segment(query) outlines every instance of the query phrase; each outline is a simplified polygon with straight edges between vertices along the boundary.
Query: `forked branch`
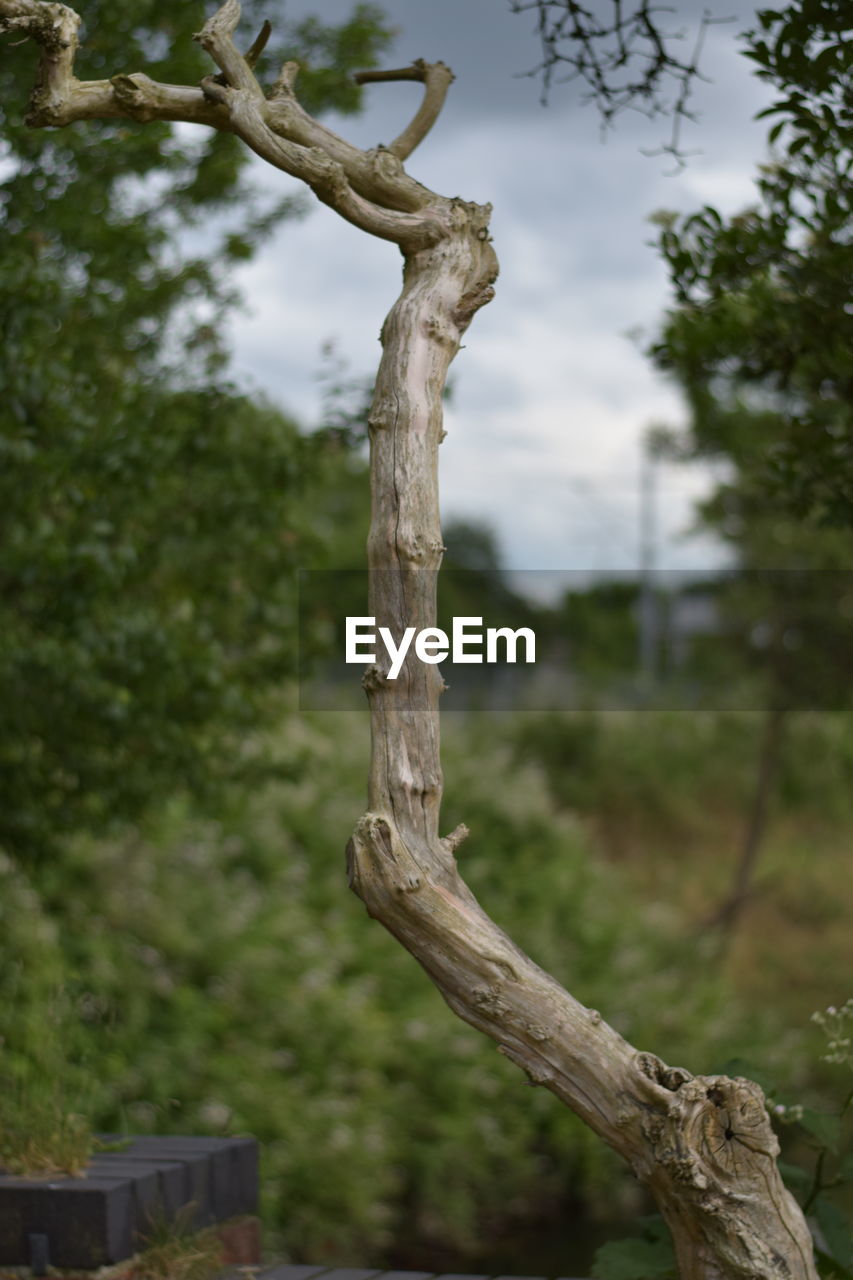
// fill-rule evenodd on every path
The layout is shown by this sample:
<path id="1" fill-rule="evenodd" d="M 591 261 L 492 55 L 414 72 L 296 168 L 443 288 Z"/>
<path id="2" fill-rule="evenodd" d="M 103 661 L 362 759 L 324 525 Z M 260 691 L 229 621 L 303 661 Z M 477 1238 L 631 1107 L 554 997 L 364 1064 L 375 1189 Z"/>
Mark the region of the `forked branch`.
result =
<path id="1" fill-rule="evenodd" d="M 427 86 L 423 107 L 392 148 L 363 152 L 311 118 L 298 103 L 293 88 L 296 67 L 288 66 L 267 97 L 252 70 L 270 35 L 268 22 L 245 56 L 233 42 L 241 11 L 239 0 L 226 0 L 196 37 L 218 66 L 219 74 L 206 77 L 198 87 L 159 83 L 141 72 L 117 75 L 109 80 L 81 81 L 73 74 L 80 18 L 68 5 L 40 0 L 0 0 L 0 32 L 21 31 L 41 45 L 41 56 L 26 121 L 34 126 L 64 126 L 83 119 L 127 118 L 141 122 L 154 120 L 185 121 L 234 133 L 265 160 L 306 183 L 322 201 L 363 230 L 396 243 L 408 253 L 432 244 L 448 233 L 451 220 L 449 202 L 407 177 L 400 161 L 419 142 L 436 118 L 453 75 L 441 64 L 417 63 L 417 75 Z"/>
<path id="2" fill-rule="evenodd" d="M 404 161 L 425 137 L 435 122 L 442 109 L 448 89 L 454 78 L 452 71 L 442 62 L 428 64 L 422 60 L 417 60 L 410 67 L 394 70 L 372 70 L 358 73 L 353 77 L 358 84 L 382 82 L 412 80 L 424 83 L 425 91 L 420 107 L 406 129 L 386 149 Z"/>
<path id="3" fill-rule="evenodd" d="M 266 19 L 259 34 L 245 56 L 246 63 L 253 69 L 264 50 L 272 33 L 272 24 Z"/>
<path id="4" fill-rule="evenodd" d="M 253 62 L 239 52 L 234 44 L 233 35 L 239 23 L 241 12 L 240 0 L 225 0 L 224 4 L 205 24 L 201 31 L 194 37 L 211 56 L 223 73 L 223 84 L 234 90 L 244 91 L 263 102 L 264 93 L 252 70 Z"/>

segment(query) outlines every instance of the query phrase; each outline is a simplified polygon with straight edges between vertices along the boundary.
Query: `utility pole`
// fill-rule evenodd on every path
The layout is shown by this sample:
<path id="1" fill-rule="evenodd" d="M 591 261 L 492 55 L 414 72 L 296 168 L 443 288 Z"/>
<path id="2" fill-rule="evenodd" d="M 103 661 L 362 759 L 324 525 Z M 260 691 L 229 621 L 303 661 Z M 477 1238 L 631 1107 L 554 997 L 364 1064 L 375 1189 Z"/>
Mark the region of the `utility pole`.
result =
<path id="1" fill-rule="evenodd" d="M 639 563 L 640 577 L 638 655 L 638 673 L 642 689 L 647 691 L 654 687 L 658 677 L 659 633 L 658 604 L 654 580 L 657 556 L 657 452 L 650 434 L 645 434 L 641 447 L 639 506 Z"/>

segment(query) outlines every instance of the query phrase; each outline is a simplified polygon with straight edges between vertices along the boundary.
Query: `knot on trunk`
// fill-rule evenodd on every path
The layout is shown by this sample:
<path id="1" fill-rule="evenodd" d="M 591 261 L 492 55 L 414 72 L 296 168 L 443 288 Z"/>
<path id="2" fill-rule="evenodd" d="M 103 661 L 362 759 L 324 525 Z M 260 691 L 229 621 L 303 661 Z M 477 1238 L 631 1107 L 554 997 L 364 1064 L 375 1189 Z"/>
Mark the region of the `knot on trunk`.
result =
<path id="1" fill-rule="evenodd" d="M 683 1267 L 690 1258 L 695 1271 L 685 1270 L 685 1274 L 706 1275 L 695 1266 L 713 1260 L 727 1280 L 770 1280 L 812 1275 L 812 1247 L 806 1226 L 774 1163 L 779 1149 L 759 1086 L 743 1078 L 697 1077 L 686 1080 L 673 1093 L 668 1107 L 644 1119 L 641 1125 L 655 1161 L 647 1179 L 656 1189 L 664 1215 L 673 1232 L 678 1258 Z M 685 1233 L 683 1225 L 685 1195 L 696 1211 L 696 1225 Z"/>
<path id="2" fill-rule="evenodd" d="M 390 820 L 379 814 L 367 812 L 359 821 L 347 846 L 347 869 L 350 888 L 365 902 L 373 915 L 372 905 L 374 900 L 415 892 L 421 887 L 422 879 L 420 869 Z"/>
<path id="3" fill-rule="evenodd" d="M 498 261 L 488 236 L 487 224 L 473 227 L 476 247 L 474 253 L 475 270 L 470 275 L 465 288 L 453 311 L 453 320 L 458 327 L 461 335 L 466 330 L 477 311 L 491 301 L 495 293 L 494 285 L 499 273 Z"/>
<path id="4" fill-rule="evenodd" d="M 278 135 L 288 138 L 293 129 L 294 123 L 298 118 L 298 109 L 292 97 L 275 96 L 275 90 L 273 90 L 265 108 L 264 117 L 269 128 Z"/>
<path id="5" fill-rule="evenodd" d="M 381 669 L 375 664 L 371 664 L 365 670 L 362 676 L 361 681 L 362 688 L 369 694 L 381 688 L 385 682 L 385 676 Z"/>
<path id="6" fill-rule="evenodd" d="M 334 206 L 349 190 L 349 184 L 343 165 L 336 160 L 319 147 L 310 147 L 305 150 L 305 157 L 314 173 L 307 173 L 306 180 L 317 195 Z"/>
<path id="7" fill-rule="evenodd" d="M 673 1091 L 673 1097 L 665 1112 L 660 1111 L 645 1122 L 644 1128 L 653 1147 L 657 1163 L 668 1167 L 676 1178 L 693 1182 L 695 1186 L 704 1188 L 713 1184 L 723 1191 L 736 1185 L 741 1196 L 745 1189 L 761 1193 L 770 1166 L 778 1153 L 779 1146 L 766 1111 L 762 1092 L 753 1082 L 725 1077 L 695 1077 L 684 1080 Z M 658 1077 L 659 1083 L 665 1083 L 666 1071 Z"/>
<path id="8" fill-rule="evenodd" d="M 405 172 L 402 160 L 386 147 L 379 145 L 378 147 L 366 153 L 370 161 L 371 168 L 376 177 L 385 180 L 392 180 L 398 178 Z"/>
<path id="9" fill-rule="evenodd" d="M 641 1052 L 636 1055 L 635 1060 L 642 1074 L 669 1091 L 676 1091 L 693 1078 L 684 1068 L 670 1067 L 654 1054 L 647 1052 Z"/>
<path id="10" fill-rule="evenodd" d="M 147 102 L 146 90 L 150 90 L 153 82 L 142 73 L 114 75 L 110 80 L 116 100 L 127 114 L 143 124 L 156 118 L 156 114 Z"/>

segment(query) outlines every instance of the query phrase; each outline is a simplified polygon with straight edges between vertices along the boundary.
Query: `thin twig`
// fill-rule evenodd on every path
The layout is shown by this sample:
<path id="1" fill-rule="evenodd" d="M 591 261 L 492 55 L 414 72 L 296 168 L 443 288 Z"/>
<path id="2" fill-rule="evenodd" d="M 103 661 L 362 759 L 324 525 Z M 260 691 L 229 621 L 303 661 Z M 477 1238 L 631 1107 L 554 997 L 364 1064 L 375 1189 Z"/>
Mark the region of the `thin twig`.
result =
<path id="1" fill-rule="evenodd" d="M 360 85 L 375 82 L 402 81 L 419 81 L 425 84 L 425 93 L 419 109 L 407 127 L 386 149 L 402 161 L 406 159 L 426 136 L 442 110 L 449 86 L 454 78 L 453 72 L 443 62 L 429 63 L 418 60 L 408 67 L 394 70 L 358 72 L 353 78 Z"/>

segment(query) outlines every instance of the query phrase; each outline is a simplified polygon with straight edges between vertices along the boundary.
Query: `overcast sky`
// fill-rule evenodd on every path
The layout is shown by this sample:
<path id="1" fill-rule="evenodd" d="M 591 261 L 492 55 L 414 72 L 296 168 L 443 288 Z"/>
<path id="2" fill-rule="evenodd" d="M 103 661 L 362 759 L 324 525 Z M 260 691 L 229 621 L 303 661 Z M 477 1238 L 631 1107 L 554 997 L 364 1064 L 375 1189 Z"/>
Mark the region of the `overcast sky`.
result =
<path id="1" fill-rule="evenodd" d="M 577 86 L 555 84 L 548 107 L 540 105 L 540 81 L 519 75 L 539 60 L 533 14 L 510 14 L 507 0 L 387 0 L 383 6 L 399 33 L 386 65 L 404 65 L 417 57 L 448 62 L 457 75 L 438 125 L 407 162 L 407 171 L 436 191 L 494 205 L 492 228 L 501 269 L 495 300 L 476 316 L 451 370 L 453 394 L 441 456 L 443 514 L 486 519 L 496 530 L 510 568 L 622 569 L 636 565 L 641 438 L 649 423 L 683 423 L 681 398 L 643 356 L 632 330 L 653 336 L 669 298 L 665 273 L 653 247 L 649 213 L 664 207 L 689 212 L 708 202 L 729 213 L 754 199 L 753 175 L 764 151 L 765 123 L 752 121 L 769 96 L 739 52 L 738 35 L 754 13 L 743 1 L 711 0 L 715 16 L 735 15 L 736 21 L 709 29 L 702 66 L 713 83 L 699 86 L 694 99 L 701 121 L 685 130 L 684 145 L 701 151 L 674 177 L 670 159 L 642 155 L 665 138 L 668 123 L 625 114 L 603 142 L 596 107 L 583 105 Z M 368 237 L 315 202 L 308 218 L 287 223 L 237 279 L 248 306 L 231 321 L 236 373 L 311 426 L 321 413 L 321 346 L 331 339 L 355 377 L 376 369 L 379 326 L 398 293 L 401 262 L 395 246 Z M 720 561 L 720 552 L 708 538 L 684 539 L 693 500 L 709 484 L 706 472 L 666 465 L 658 476 L 659 563 L 663 567 L 703 568 Z M 413 84 L 370 85 L 362 117 L 326 122 L 362 147 L 391 142 L 418 104 L 421 88 Z M 291 20 L 312 12 L 335 21 L 350 10 L 344 0 L 289 0 L 286 11 Z M 685 30 L 689 47 L 703 5 L 681 0 L 675 28 Z M 258 162 L 257 178 L 279 192 L 295 183 Z"/>

